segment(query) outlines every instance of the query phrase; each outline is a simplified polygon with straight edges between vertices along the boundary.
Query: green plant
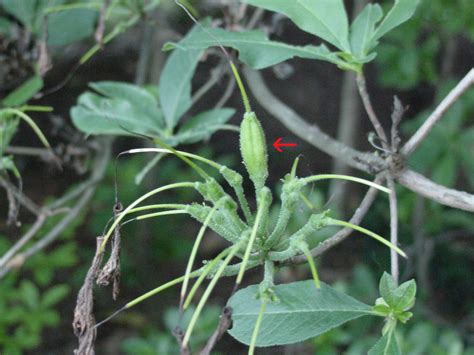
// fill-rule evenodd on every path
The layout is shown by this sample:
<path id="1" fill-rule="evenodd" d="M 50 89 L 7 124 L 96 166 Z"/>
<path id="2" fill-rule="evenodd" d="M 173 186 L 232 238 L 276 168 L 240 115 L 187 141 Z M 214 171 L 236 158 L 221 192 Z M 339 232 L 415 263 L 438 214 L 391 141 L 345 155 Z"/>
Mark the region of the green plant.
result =
<path id="1" fill-rule="evenodd" d="M 381 242 L 400 255 L 406 256 L 401 249 L 378 235 L 362 227 L 330 217 L 328 212 L 312 213 L 297 232 L 289 234 L 286 229 L 295 212 L 295 205 L 300 199 L 308 203 L 304 190 L 311 182 L 334 178 L 358 182 L 389 193 L 388 189 L 363 179 L 338 175 L 317 175 L 301 178 L 297 176 L 298 158 L 283 181 L 279 216 L 274 225 L 268 225 L 273 196 L 266 184 L 268 173 L 265 135 L 259 121 L 251 108 L 242 82 L 234 64 L 229 62 L 242 95 L 245 112 L 240 128 L 240 149 L 244 165 L 255 188 L 256 211 L 252 212 L 242 187 L 243 177 L 234 170 L 198 155 L 177 151 L 161 140 L 156 142 L 164 148 L 140 150 L 175 155 L 194 169 L 204 181 L 174 183 L 151 190 L 126 207 L 115 219 L 104 235 L 99 252 L 103 252 L 108 240 L 129 214 L 156 209 L 162 211 L 141 215 L 130 220 L 139 220 L 175 214 L 189 214 L 202 224 L 191 253 L 184 276 L 169 282 L 126 304 L 121 310 L 128 309 L 171 286 L 182 282 L 180 309 L 188 307 L 196 291 L 206 276 L 210 277 L 210 282 L 200 300 L 181 341 L 181 349 L 187 349 L 193 329 L 202 310 L 217 282 L 223 276 L 237 275 L 235 287 L 240 285 L 246 270 L 263 265 L 263 279 L 259 286 L 251 286 L 234 294 L 228 301 L 234 323 L 230 332 L 235 338 L 249 346 L 249 353 L 253 354 L 255 346 L 263 346 L 289 344 L 316 336 L 353 319 L 366 315 L 381 316 L 387 320 L 381 338 L 370 351 L 371 354 L 394 354 L 401 353 L 394 333 L 398 322 L 404 323 L 410 318 L 417 288 L 412 280 L 399 286 L 385 273 L 380 282 L 380 298 L 372 308 L 321 282 L 307 241 L 309 236 L 328 226 L 339 226 L 352 228 Z M 398 1 L 382 21 L 382 11 L 378 5 L 368 5 L 353 23 L 349 34 L 347 19 L 342 3 L 320 4 L 328 16 L 310 10 L 314 4 L 301 0 L 294 4 L 276 1 L 248 1 L 249 3 L 286 14 L 301 28 L 324 39 L 341 51 L 332 53 L 323 45 L 319 47 L 297 47 L 269 41 L 256 32 L 229 33 L 221 30 L 207 29 L 200 31 L 195 30 L 179 43 L 166 47 L 195 51 L 217 43 L 239 49 L 241 60 L 256 68 L 263 68 L 295 55 L 329 61 L 344 69 L 361 73 L 363 64 L 375 58 L 373 50 L 382 36 L 411 16 L 416 8 L 416 2 Z M 291 260 L 298 255 L 305 255 L 315 282 L 297 282 L 281 285 L 274 285 L 275 267 Z M 208 227 L 232 244 L 196 271 L 191 271 L 199 246 Z M 164 191 L 181 188 L 193 188 L 211 205 L 166 203 L 137 207 L 145 200 Z M 237 201 L 204 169 L 192 160 L 217 170 L 234 191 Z M 188 295 L 187 289 L 190 277 L 198 278 Z M 283 329 L 275 326 L 283 322 L 292 327 Z M 240 258 L 242 262 L 231 265 L 234 256 Z"/>

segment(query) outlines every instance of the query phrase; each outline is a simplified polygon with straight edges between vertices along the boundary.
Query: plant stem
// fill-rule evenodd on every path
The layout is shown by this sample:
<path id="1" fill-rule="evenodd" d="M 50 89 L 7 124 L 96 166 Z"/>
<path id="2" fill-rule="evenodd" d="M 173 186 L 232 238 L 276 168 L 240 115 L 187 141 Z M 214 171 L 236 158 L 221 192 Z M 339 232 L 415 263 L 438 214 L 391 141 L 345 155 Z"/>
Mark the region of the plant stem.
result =
<path id="1" fill-rule="evenodd" d="M 197 254 L 198 249 L 202 240 L 208 225 L 214 214 L 217 208 L 216 204 L 209 213 L 207 217 L 199 231 L 191 252 L 187 265 L 185 273 L 185 277 L 182 285 L 180 297 L 180 311 L 182 308 L 188 285 L 189 280 L 189 276 Z"/>
<path id="2" fill-rule="evenodd" d="M 233 246 L 230 252 L 219 268 L 209 284 L 201 298 L 191 319 L 185 334 L 182 345 L 184 349 L 186 348 L 195 325 L 200 314 L 211 293 L 220 277 L 225 268 L 230 262 L 241 246 L 238 244 Z"/>
<path id="3" fill-rule="evenodd" d="M 259 312 L 253 331 L 252 335 L 248 355 L 253 355 L 261 323 L 262 322 L 266 307 L 267 302 L 266 299 L 262 299 L 261 306 Z"/>
<path id="4" fill-rule="evenodd" d="M 140 203 L 146 199 L 154 195 L 164 191 L 176 188 L 185 187 L 189 187 L 193 188 L 195 183 L 189 182 L 180 182 L 182 183 L 177 183 L 166 185 L 148 192 L 136 200 L 131 204 L 116 218 L 111 226 L 108 230 L 104 237 L 101 247 L 101 252 L 104 250 L 105 246 L 113 231 L 128 213 L 131 210 Z"/>
<path id="5" fill-rule="evenodd" d="M 346 180 L 359 183 L 362 184 L 375 188 L 388 194 L 390 193 L 390 189 L 387 188 L 381 185 L 368 180 L 351 176 L 334 174 L 323 174 L 319 175 L 315 175 L 301 179 L 306 183 L 322 180 L 329 179 L 333 179 Z"/>

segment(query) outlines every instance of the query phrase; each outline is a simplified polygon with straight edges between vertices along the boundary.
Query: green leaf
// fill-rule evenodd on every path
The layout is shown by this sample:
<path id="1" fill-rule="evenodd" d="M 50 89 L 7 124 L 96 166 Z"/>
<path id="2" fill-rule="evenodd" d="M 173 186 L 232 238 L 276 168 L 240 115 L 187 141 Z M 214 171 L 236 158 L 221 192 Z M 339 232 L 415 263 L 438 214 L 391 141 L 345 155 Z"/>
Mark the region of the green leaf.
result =
<path id="1" fill-rule="evenodd" d="M 410 280 L 404 283 L 397 287 L 393 279 L 389 274 L 385 272 L 381 278 L 379 287 L 381 296 L 388 306 L 396 313 L 401 313 L 413 307 L 415 301 L 416 291 L 416 283 L 414 280 Z"/>
<path id="2" fill-rule="evenodd" d="M 193 77 L 200 57 L 202 52 L 202 48 L 194 50 L 176 50 L 168 58 L 161 74 L 159 85 L 159 97 L 161 105 L 166 121 L 166 125 L 169 130 L 173 130 L 183 114 L 192 106 L 191 89 L 191 82 Z M 197 31 L 196 27 L 185 36 L 183 40 L 189 39 Z"/>
<path id="3" fill-rule="evenodd" d="M 212 134 L 218 130 L 232 117 L 236 110 L 229 108 L 223 108 L 221 109 L 215 109 L 202 112 L 189 120 L 181 126 L 176 136 L 180 143 L 191 144 L 209 138 Z"/>
<path id="4" fill-rule="evenodd" d="M 41 302 L 41 306 L 44 308 L 48 308 L 55 305 L 55 304 L 59 302 L 68 294 L 69 290 L 70 289 L 68 285 L 64 284 L 60 284 L 52 287 L 46 291 L 43 295 Z"/>
<path id="5" fill-rule="evenodd" d="M 348 20 L 343 1 L 341 0 L 295 0 L 291 1 L 285 0 L 244 0 L 246 3 L 272 11 L 278 12 L 287 16 L 301 29 L 325 40 L 345 52 L 350 52 L 350 47 L 348 41 Z"/>
<path id="6" fill-rule="evenodd" d="M 80 95 L 77 105 L 71 109 L 71 115 L 73 122 L 78 129 L 86 133 L 91 134 L 132 135 L 135 133 L 155 137 L 160 135 L 163 128 L 163 117 L 156 100 L 148 91 L 137 86 L 129 84 L 117 82 L 99 82 L 91 84 L 92 89 L 93 88 L 104 96 L 89 92 Z"/>
<path id="7" fill-rule="evenodd" d="M 394 28 L 405 22 L 412 17 L 419 3 L 419 0 L 395 0 L 395 3 L 376 30 L 373 37 L 371 46 L 374 47 L 379 39 Z"/>
<path id="8" fill-rule="evenodd" d="M 97 16 L 97 12 L 92 10 L 82 9 L 76 9 L 78 10 L 63 11 L 51 14 L 48 17 L 48 45 L 63 45 L 71 43 L 75 41 L 81 40 L 90 36 L 94 33 L 94 29 Z"/>
<path id="9" fill-rule="evenodd" d="M 359 14 L 354 21 L 351 26 L 350 40 L 352 52 L 356 57 L 362 59 L 367 55 L 372 48 L 370 47 L 371 41 L 375 31 L 375 26 L 381 19 L 383 15 L 381 7 L 377 4 L 368 4 Z"/>
<path id="10" fill-rule="evenodd" d="M 316 289 L 312 280 L 279 285 L 274 287 L 275 295 L 280 302 L 268 303 L 264 314 L 256 346 L 269 346 L 296 343 L 314 337 L 346 322 L 363 316 L 372 314 L 369 306 L 358 301 L 349 296 L 322 283 L 320 290 Z M 259 311 L 261 302 L 254 297 L 258 291 L 258 285 L 253 285 L 239 291 L 231 297 L 228 304 L 233 310 L 232 317 L 234 326 L 228 332 L 239 341 L 246 344 L 250 343 L 252 333 Z"/>
<path id="11" fill-rule="evenodd" d="M 368 355 L 402 355 L 395 335 L 395 331 L 391 331 L 379 339 L 376 344 L 372 347 L 368 353 Z"/>
<path id="12" fill-rule="evenodd" d="M 379 290 L 380 294 L 387 304 L 390 306 L 395 303 L 395 301 L 393 297 L 393 295 L 397 287 L 391 275 L 385 272 L 384 272 L 380 280 L 379 286 Z"/>
<path id="13" fill-rule="evenodd" d="M 35 95 L 43 86 L 43 81 L 41 77 L 36 75 L 29 79 L 17 88 L 1 101 L 1 104 L 6 107 L 12 107 L 19 106 L 25 103 Z"/>
<path id="14" fill-rule="evenodd" d="M 40 294 L 37 288 L 31 281 L 25 280 L 20 284 L 19 290 L 21 297 L 23 301 L 28 307 L 30 310 L 34 310 L 38 307 L 39 303 Z"/>
<path id="15" fill-rule="evenodd" d="M 36 12 L 36 0 L 30 0 L 26 1 L 18 0 L 2 0 L 0 3 L 7 12 L 14 16 L 19 20 L 27 27 L 31 29 L 33 24 L 33 22 Z"/>
<path id="16" fill-rule="evenodd" d="M 192 35 L 177 44 L 171 43 L 165 44 L 164 49 L 167 50 L 176 48 L 192 50 L 199 49 L 204 49 L 221 44 L 221 45 L 233 48 L 239 51 L 239 59 L 249 66 L 255 69 L 263 69 L 295 57 L 328 61 L 340 65 L 346 64 L 336 54 L 332 52 L 324 45 L 318 46 L 306 45 L 308 46 L 295 46 L 280 42 L 269 40 L 263 32 L 258 30 L 242 32 L 231 32 L 216 28 L 208 28 L 207 31 L 197 31 Z"/>

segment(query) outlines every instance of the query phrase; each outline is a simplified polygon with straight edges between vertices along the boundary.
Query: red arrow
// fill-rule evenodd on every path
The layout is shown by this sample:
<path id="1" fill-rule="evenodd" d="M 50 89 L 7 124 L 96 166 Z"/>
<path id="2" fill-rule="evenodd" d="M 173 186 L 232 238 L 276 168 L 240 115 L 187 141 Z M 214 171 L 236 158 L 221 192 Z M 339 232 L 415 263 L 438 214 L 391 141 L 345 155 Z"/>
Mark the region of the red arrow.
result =
<path id="1" fill-rule="evenodd" d="M 283 152 L 283 150 L 279 147 L 295 147 L 298 145 L 295 143 L 281 143 L 282 137 L 279 137 L 273 144 L 274 148 L 279 152 Z"/>

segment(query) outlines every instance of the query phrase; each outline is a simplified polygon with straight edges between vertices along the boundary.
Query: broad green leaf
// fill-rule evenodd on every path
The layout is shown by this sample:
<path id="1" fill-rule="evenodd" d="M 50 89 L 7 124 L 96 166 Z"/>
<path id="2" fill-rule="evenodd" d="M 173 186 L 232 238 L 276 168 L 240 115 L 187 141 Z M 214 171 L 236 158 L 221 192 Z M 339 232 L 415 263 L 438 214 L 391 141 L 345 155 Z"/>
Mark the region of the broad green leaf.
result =
<path id="1" fill-rule="evenodd" d="M 372 39 L 372 46 L 376 45 L 378 39 L 379 39 L 394 28 L 405 22 L 412 17 L 419 3 L 419 0 L 395 0 L 395 3 L 376 30 Z"/>
<path id="2" fill-rule="evenodd" d="M 94 32 L 97 15 L 96 11 L 84 9 L 76 9 L 78 10 L 63 11 L 51 14 L 48 17 L 48 45 L 65 45 L 91 36 Z"/>
<path id="3" fill-rule="evenodd" d="M 215 132 L 221 128 L 232 116 L 235 112 L 235 109 L 226 108 L 221 109 L 216 109 L 205 111 L 190 119 L 181 126 L 176 136 L 177 139 L 182 143 L 191 144 L 208 138 Z"/>
<path id="4" fill-rule="evenodd" d="M 400 285 L 395 291 L 394 296 L 395 302 L 393 306 L 397 312 L 401 312 L 409 309 L 413 307 L 415 301 L 416 291 L 416 282 L 413 280 L 409 280 Z"/>
<path id="5" fill-rule="evenodd" d="M 48 308 L 55 305 L 55 304 L 59 302 L 68 294 L 69 290 L 69 286 L 65 284 L 61 284 L 52 287 L 45 292 L 41 300 L 41 306 L 44 308 Z"/>
<path id="6" fill-rule="evenodd" d="M 416 284 L 414 280 L 410 280 L 404 283 L 397 287 L 392 277 L 388 273 L 384 272 L 379 284 L 380 293 L 383 299 L 392 310 L 397 313 L 400 313 L 411 308 L 415 302 L 416 290 Z"/>
<path id="7" fill-rule="evenodd" d="M 383 15 L 381 7 L 377 4 L 368 4 L 355 19 L 351 26 L 350 40 L 352 52 L 357 58 L 364 58 L 368 54 L 371 49 L 370 44 L 372 38 L 375 30 L 375 26 L 381 19 Z"/>
<path id="8" fill-rule="evenodd" d="M 379 290 L 380 294 L 385 302 L 390 306 L 395 303 L 395 298 L 394 300 L 393 295 L 397 287 L 391 275 L 385 272 L 384 272 L 380 280 L 379 286 Z"/>
<path id="9" fill-rule="evenodd" d="M 295 0 L 291 1 L 285 0 L 244 0 L 246 3 L 272 11 L 278 12 L 287 16 L 301 29 L 325 40 L 345 52 L 350 52 L 350 47 L 348 41 L 348 20 L 343 1 L 341 0 Z"/>
<path id="10" fill-rule="evenodd" d="M 41 77 L 36 75 L 29 79 L 11 93 L 1 101 L 1 104 L 6 107 L 12 107 L 19 106 L 25 103 L 35 95 L 43 86 L 43 81 Z"/>
<path id="11" fill-rule="evenodd" d="M 7 113 L 5 113 L 0 110 L 0 158 L 4 152 L 9 145 L 13 137 L 17 130 L 19 122 L 19 118 Z"/>
<path id="12" fill-rule="evenodd" d="M 363 316 L 372 314 L 370 307 L 335 289 L 323 283 L 320 289 L 316 289 L 313 280 L 308 280 L 286 284 L 278 285 L 274 287 L 275 294 L 279 302 L 268 303 L 262 322 L 256 345 L 261 346 L 269 346 L 296 343 L 319 335 L 346 322 Z M 258 291 L 258 285 L 253 285 L 239 291 L 231 297 L 228 304 L 233 310 L 232 317 L 234 326 L 228 332 L 239 341 L 246 344 L 250 343 L 252 333 L 260 308 L 260 300 L 254 298 Z"/>
<path id="13" fill-rule="evenodd" d="M 37 1 L 35 0 L 21 1 L 23 0 L 1 0 L 0 3 L 7 12 L 14 16 L 23 23 L 26 27 L 31 29 L 35 15 L 36 11 Z"/>
<path id="14" fill-rule="evenodd" d="M 396 338 L 395 331 L 391 331 L 379 339 L 376 344 L 372 347 L 368 353 L 368 355 L 402 355 Z"/>
<path id="15" fill-rule="evenodd" d="M 114 98 L 127 101 L 133 106 L 147 116 L 151 122 L 161 128 L 165 127 L 163 115 L 158 106 L 158 102 L 155 96 L 152 95 L 149 90 L 139 87 L 139 86 L 123 82 L 102 81 L 102 82 L 91 83 L 89 86 L 100 94 L 110 98 Z"/>
<path id="16" fill-rule="evenodd" d="M 167 129 L 172 130 L 176 126 L 182 115 L 192 106 L 191 91 L 191 82 L 203 49 L 197 49 L 195 50 L 175 50 L 169 57 L 162 71 L 159 84 L 160 102 L 165 118 Z M 193 28 L 184 39 L 185 40 L 193 36 L 197 29 Z"/>
<path id="17" fill-rule="evenodd" d="M 221 45 L 233 48 L 239 51 L 239 59 L 246 64 L 255 69 L 263 69 L 295 57 L 328 61 L 336 64 L 343 65 L 344 63 L 336 54 L 332 52 L 324 45 L 318 46 L 306 45 L 308 46 L 296 46 L 269 40 L 262 31 L 230 32 L 216 28 L 208 28 L 207 31 L 197 31 L 192 35 L 177 44 L 171 43 L 167 43 L 163 49 L 169 49 L 178 48 L 191 50 L 198 49 L 204 49 L 221 44 Z"/>
<path id="18" fill-rule="evenodd" d="M 79 97 L 77 105 L 71 109 L 71 115 L 73 122 L 78 129 L 89 134 L 134 135 L 134 133 L 155 137 L 160 135 L 161 130 L 160 123 L 161 112 L 156 108 L 157 103 L 152 107 L 145 107 L 146 100 L 139 106 L 128 100 L 121 98 L 107 98 L 91 92 L 86 92 Z M 154 108 L 156 115 L 150 116 L 147 111 Z"/>

